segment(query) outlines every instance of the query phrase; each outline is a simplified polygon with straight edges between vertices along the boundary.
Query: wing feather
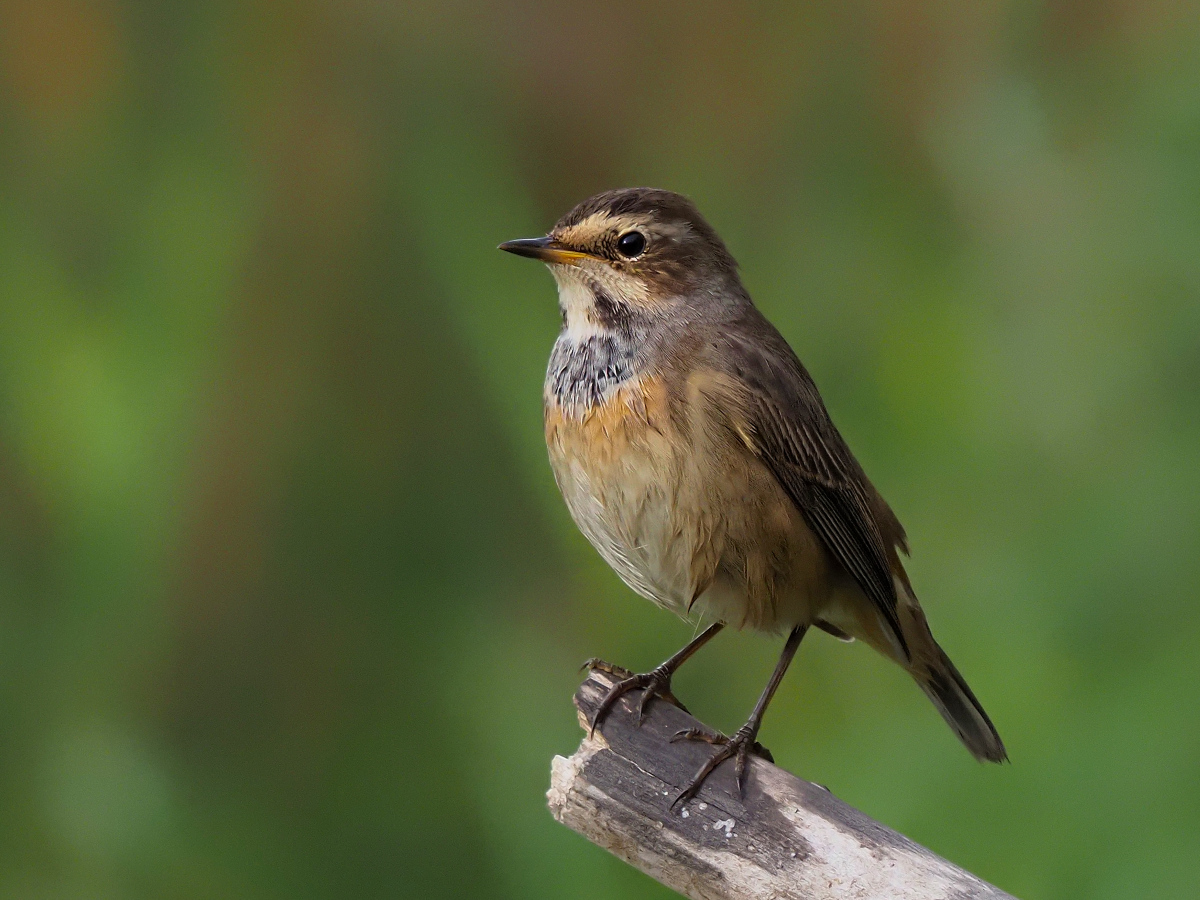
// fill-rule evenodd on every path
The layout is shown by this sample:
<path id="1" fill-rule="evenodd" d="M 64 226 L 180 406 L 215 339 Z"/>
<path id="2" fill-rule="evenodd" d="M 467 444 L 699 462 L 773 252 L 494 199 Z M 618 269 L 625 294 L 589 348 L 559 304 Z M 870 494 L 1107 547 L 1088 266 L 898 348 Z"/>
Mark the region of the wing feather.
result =
<path id="1" fill-rule="evenodd" d="M 897 613 L 897 597 L 891 561 L 897 548 L 906 548 L 903 530 L 874 490 L 830 418 L 813 381 L 781 336 L 759 316 L 752 339 L 739 339 L 737 330 L 727 333 L 728 351 L 720 356 L 733 361 L 731 374 L 738 383 L 747 442 L 751 450 L 763 461 L 833 556 L 852 576 L 888 623 L 905 655 L 909 654 Z"/>

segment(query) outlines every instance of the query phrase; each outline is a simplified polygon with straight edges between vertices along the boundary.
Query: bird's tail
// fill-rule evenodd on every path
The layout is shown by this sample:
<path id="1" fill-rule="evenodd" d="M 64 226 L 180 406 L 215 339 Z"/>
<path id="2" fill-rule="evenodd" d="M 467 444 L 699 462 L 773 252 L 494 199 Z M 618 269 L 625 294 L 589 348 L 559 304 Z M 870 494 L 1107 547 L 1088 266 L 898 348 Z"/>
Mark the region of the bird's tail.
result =
<path id="1" fill-rule="evenodd" d="M 840 637 L 859 638 L 899 664 L 912 676 L 968 750 L 980 761 L 1004 762 L 1008 759 L 1003 743 L 989 717 L 960 673 L 933 637 L 923 612 L 905 578 L 901 577 L 896 582 L 899 599 L 896 618 L 903 632 L 903 641 L 899 640 L 889 622 L 864 597 L 823 610 L 818 626 Z"/>
<path id="2" fill-rule="evenodd" d="M 980 761 L 1005 762 L 1007 754 L 1001 738 L 986 712 L 951 660 L 930 635 L 924 653 L 916 654 L 908 670 L 967 749 Z"/>

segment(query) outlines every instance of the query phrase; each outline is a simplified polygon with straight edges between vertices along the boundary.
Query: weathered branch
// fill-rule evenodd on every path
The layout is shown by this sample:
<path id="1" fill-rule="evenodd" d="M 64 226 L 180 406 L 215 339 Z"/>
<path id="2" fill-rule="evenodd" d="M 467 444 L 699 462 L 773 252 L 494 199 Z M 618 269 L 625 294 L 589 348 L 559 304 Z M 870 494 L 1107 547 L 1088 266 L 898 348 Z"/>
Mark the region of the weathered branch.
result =
<path id="1" fill-rule="evenodd" d="M 695 799 L 672 810 L 668 806 L 713 750 L 707 744 L 669 741 L 674 733 L 700 724 L 683 710 L 664 701 L 651 702 L 646 721 L 637 728 L 632 705 L 638 698 L 636 691 L 616 705 L 594 738 L 586 738 L 571 758 L 554 758 L 548 802 L 556 819 L 640 870 L 693 900 L 844 900 L 1014 900 L 1010 896 L 848 806 L 825 790 L 755 757 L 750 763 L 744 801 L 737 800 L 732 763 L 723 764 L 707 781 Z M 586 722 L 615 678 L 596 669 L 574 697 L 582 724 Z"/>

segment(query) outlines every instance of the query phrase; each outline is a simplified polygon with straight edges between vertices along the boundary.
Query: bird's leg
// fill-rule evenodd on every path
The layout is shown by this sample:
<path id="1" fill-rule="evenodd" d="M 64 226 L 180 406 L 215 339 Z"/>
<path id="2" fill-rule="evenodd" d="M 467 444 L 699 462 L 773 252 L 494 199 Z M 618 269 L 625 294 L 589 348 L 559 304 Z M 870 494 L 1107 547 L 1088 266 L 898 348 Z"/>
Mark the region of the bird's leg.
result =
<path id="1" fill-rule="evenodd" d="M 767 685 L 758 700 L 747 722 L 730 738 L 697 729 L 690 729 L 676 733 L 673 740 L 697 740 L 719 745 L 719 749 L 700 769 L 689 784 L 672 802 L 672 807 L 695 796 L 702 784 L 721 762 L 731 758 L 735 758 L 735 770 L 739 796 L 744 793 L 744 777 L 749 753 L 762 751 L 769 760 L 770 756 L 756 741 L 765 711 L 791 662 L 807 629 L 803 624 L 790 632 L 778 662 Z"/>
<path id="2" fill-rule="evenodd" d="M 642 688 L 643 694 L 638 705 L 638 725 L 645 719 L 645 711 L 651 697 L 657 695 L 674 700 L 671 690 L 671 679 L 676 670 L 724 627 L 724 623 L 718 622 L 711 625 L 676 653 L 650 672 L 641 674 L 633 674 L 598 660 L 589 660 L 584 666 L 589 669 L 597 669 L 613 674 L 627 675 L 612 686 L 597 708 L 589 727 L 589 737 L 593 735 L 597 727 L 618 700 L 628 692 Z M 675 701 L 681 708 L 687 710 Z"/>

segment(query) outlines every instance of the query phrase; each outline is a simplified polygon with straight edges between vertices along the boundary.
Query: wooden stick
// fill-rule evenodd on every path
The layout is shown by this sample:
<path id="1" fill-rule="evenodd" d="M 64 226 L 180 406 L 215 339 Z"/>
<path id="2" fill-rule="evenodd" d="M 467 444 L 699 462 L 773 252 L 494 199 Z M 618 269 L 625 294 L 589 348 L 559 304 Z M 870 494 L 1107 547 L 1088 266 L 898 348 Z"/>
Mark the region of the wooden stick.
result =
<path id="1" fill-rule="evenodd" d="M 645 722 L 638 728 L 634 708 L 641 692 L 634 691 L 617 703 L 593 738 L 585 738 L 574 756 L 554 758 L 548 802 L 555 819 L 667 886 L 694 900 L 901 900 L 1014 900 L 1008 895 L 850 807 L 823 788 L 800 779 L 757 757 L 748 767 L 745 800 L 737 800 L 732 763 L 720 765 L 693 800 L 670 810 L 669 805 L 714 749 L 707 744 L 669 741 L 677 731 L 703 726 L 679 707 L 656 698 L 649 705 Z M 617 676 L 595 669 L 574 697 L 583 727 Z"/>

